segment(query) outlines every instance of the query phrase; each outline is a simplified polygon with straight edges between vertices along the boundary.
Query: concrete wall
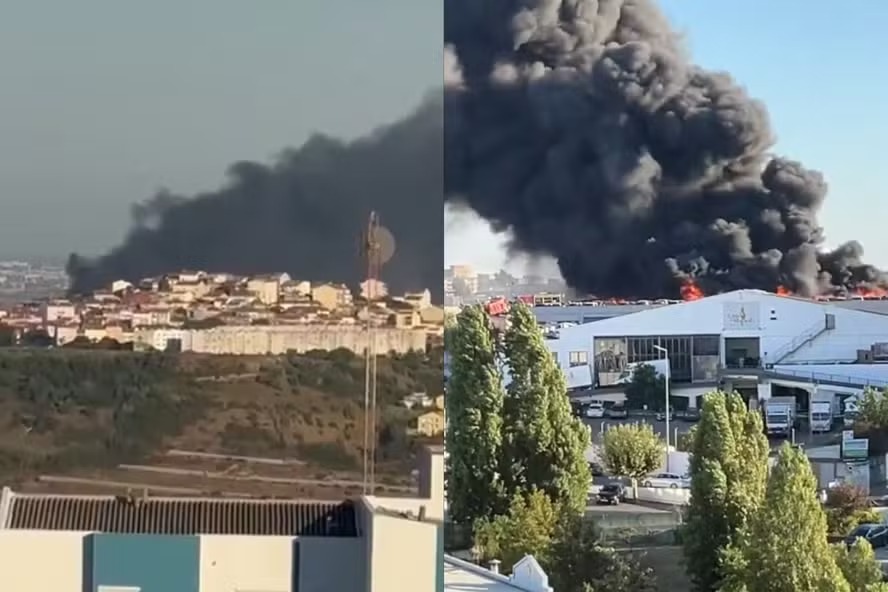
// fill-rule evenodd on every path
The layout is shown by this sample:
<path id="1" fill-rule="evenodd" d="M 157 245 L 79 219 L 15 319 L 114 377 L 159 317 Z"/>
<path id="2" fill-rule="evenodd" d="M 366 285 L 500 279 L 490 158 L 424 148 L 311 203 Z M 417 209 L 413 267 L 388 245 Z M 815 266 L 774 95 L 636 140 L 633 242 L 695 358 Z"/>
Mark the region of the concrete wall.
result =
<path id="1" fill-rule="evenodd" d="M 390 592 L 403 590 L 413 592 L 436 592 L 438 568 L 438 551 L 439 524 L 434 522 L 421 522 L 376 512 L 372 518 L 372 546 L 370 558 L 371 563 L 369 592 Z"/>
<path id="2" fill-rule="evenodd" d="M 84 556 L 83 549 L 85 532 L 24 531 L 0 530 L 0 590 L 12 592 L 84 592 Z"/>
<path id="3" fill-rule="evenodd" d="M 338 538 L 302 537 L 297 541 L 299 562 L 298 587 L 292 588 L 301 592 L 365 592 L 367 585 L 368 563 L 366 541 L 361 538 Z M 278 589 L 253 587 L 257 590 L 276 590 Z"/>
<path id="4" fill-rule="evenodd" d="M 367 337 L 362 327 L 324 325 L 295 326 L 228 326 L 205 330 L 193 330 L 191 342 L 193 351 L 214 354 L 280 354 L 289 351 L 304 352 L 316 349 L 325 350 L 344 348 L 359 353 L 367 347 Z M 403 353 L 413 350 L 422 351 L 426 345 L 426 334 L 423 330 L 384 328 L 378 328 L 375 333 L 377 351 L 381 354 L 391 351 Z"/>
<path id="5" fill-rule="evenodd" d="M 219 536 L 201 535 L 200 540 L 200 592 L 230 592 L 234 590 L 260 590 L 264 592 L 289 592 L 292 588 L 294 569 L 293 561 L 294 539 L 290 537 L 274 536 Z M 316 592 L 311 588 L 299 588 L 308 592 Z"/>

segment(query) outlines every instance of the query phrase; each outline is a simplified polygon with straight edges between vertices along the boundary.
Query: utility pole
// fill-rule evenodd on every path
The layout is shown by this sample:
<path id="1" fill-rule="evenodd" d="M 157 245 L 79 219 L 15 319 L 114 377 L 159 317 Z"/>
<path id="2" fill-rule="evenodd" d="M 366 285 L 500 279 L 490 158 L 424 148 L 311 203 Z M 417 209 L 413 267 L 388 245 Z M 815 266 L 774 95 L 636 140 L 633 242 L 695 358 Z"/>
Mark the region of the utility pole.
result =
<path id="1" fill-rule="evenodd" d="M 654 349 L 662 353 L 666 362 L 665 391 L 665 434 L 666 454 L 665 467 L 667 472 L 669 472 L 670 458 L 670 417 L 671 413 L 670 404 L 670 393 L 671 367 L 669 361 L 669 354 L 667 349 L 658 345 L 653 345 Z"/>

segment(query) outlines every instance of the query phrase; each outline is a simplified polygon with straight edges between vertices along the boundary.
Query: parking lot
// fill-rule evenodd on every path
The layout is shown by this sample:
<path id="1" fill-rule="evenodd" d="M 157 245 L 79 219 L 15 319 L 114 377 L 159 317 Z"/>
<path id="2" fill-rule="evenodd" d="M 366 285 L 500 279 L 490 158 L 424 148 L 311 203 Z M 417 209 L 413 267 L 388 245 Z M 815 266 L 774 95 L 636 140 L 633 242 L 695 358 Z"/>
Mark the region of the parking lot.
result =
<path id="1" fill-rule="evenodd" d="M 593 418 L 583 418 L 584 423 L 591 427 L 593 443 L 600 443 L 602 434 L 608 426 L 641 422 L 650 424 L 658 435 L 665 439 L 666 422 L 649 415 L 631 416 L 627 419 Z M 809 446 L 817 446 L 830 444 L 841 432 L 841 428 L 834 429 L 832 432 L 824 434 L 811 434 L 806 424 L 803 422 L 799 429 L 795 433 L 795 442 Z M 674 446 L 677 436 L 686 433 L 697 423 L 675 418 L 669 421 L 670 441 Z M 772 446 L 779 446 L 785 440 L 779 439 L 772 439 Z"/>

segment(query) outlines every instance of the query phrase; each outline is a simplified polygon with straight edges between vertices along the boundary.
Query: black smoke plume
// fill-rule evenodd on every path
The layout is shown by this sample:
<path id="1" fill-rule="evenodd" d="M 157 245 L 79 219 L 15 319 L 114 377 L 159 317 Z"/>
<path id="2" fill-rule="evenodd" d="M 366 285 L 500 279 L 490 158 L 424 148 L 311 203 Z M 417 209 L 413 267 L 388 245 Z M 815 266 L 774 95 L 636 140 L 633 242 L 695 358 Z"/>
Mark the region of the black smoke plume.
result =
<path id="1" fill-rule="evenodd" d="M 737 288 L 788 289 L 803 296 L 880 288 L 888 283 L 885 273 L 861 261 L 862 246 L 852 241 L 831 252 L 822 251 L 823 231 L 816 218 L 828 189 L 821 174 L 767 152 L 774 142 L 765 107 L 725 74 L 694 67 L 678 38 L 653 2 L 640 0 L 445 0 L 446 90 L 445 94 L 446 198 L 451 204 L 472 209 L 498 231 L 510 234 L 514 250 L 555 257 L 565 280 L 577 290 L 602 296 L 671 297 L 691 278 L 708 294 Z"/>
<path id="2" fill-rule="evenodd" d="M 443 116 L 440 91 L 407 118 L 350 143 L 323 136 L 312 137 L 299 149 L 285 151 L 272 165 L 241 161 L 229 167 L 227 184 L 219 190 L 188 197 L 165 192 L 133 207 L 133 227 L 124 243 L 103 256 L 91 261 L 72 254 L 67 265 L 74 294 L 104 287 L 116 279 L 134 280 L 185 269 L 251 274 L 284 270 L 301 279 L 347 282 L 353 286 L 367 277 L 360 259 L 360 237 L 372 209 L 379 213 L 381 223 L 394 234 L 398 246 L 393 258 L 383 267 L 381 277 L 393 291 L 430 289 L 438 300 L 442 299 L 443 227 Z"/>

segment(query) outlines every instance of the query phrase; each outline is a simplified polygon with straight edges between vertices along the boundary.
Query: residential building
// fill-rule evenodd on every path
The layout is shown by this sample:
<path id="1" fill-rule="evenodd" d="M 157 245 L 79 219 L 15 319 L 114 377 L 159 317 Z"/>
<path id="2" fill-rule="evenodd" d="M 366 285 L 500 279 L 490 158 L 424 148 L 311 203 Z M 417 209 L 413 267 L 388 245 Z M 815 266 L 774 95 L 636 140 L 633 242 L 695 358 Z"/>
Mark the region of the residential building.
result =
<path id="1" fill-rule="evenodd" d="M 295 296 L 305 296 L 310 297 L 312 292 L 312 286 L 310 282 L 303 280 L 291 280 L 281 283 L 281 291 L 282 295 Z"/>
<path id="2" fill-rule="evenodd" d="M 411 428 L 412 432 L 418 435 L 426 437 L 434 437 L 443 433 L 445 428 L 445 418 L 444 411 L 436 409 L 419 415 L 415 420 L 415 427 Z"/>
<path id="3" fill-rule="evenodd" d="M 129 290 L 133 288 L 133 284 L 131 282 L 124 280 L 117 280 L 111 283 L 111 292 L 116 294 L 122 292 Z"/>
<path id="4" fill-rule="evenodd" d="M 248 280 L 246 286 L 247 291 L 254 295 L 263 304 L 267 306 L 276 305 L 279 301 L 281 284 L 289 279 L 288 274 L 277 274 L 273 275 L 266 275 L 253 277 Z"/>
<path id="5" fill-rule="evenodd" d="M 79 318 L 77 307 L 70 302 L 62 300 L 63 301 L 49 301 L 43 305 L 43 322 L 48 323 L 54 323 L 60 321 L 73 320 Z"/>
<path id="6" fill-rule="evenodd" d="M 439 325 L 443 326 L 445 321 L 445 309 L 442 307 L 430 305 L 431 306 L 426 306 L 419 309 L 419 313 L 422 323 L 429 325 Z"/>
<path id="7" fill-rule="evenodd" d="M 376 300 L 384 298 L 388 295 L 388 288 L 385 283 L 377 279 L 367 279 L 360 283 L 360 294 L 363 299 L 368 300 Z"/>
<path id="8" fill-rule="evenodd" d="M 433 398 L 424 392 L 415 392 L 402 398 L 402 403 L 406 408 L 411 409 L 416 407 L 421 408 L 427 408 L 432 406 L 434 402 Z"/>
<path id="9" fill-rule="evenodd" d="M 487 568 L 450 556 L 444 556 L 444 592 L 462 592 L 471 590 L 473 592 L 555 592 L 548 582 L 548 576 L 532 555 L 526 555 L 513 566 L 510 575 L 506 576 L 500 573 L 500 561 L 495 561 Z"/>
<path id="10" fill-rule="evenodd" d="M 150 349 L 161 351 L 191 351 L 194 331 L 182 329 L 165 328 L 155 329 L 139 329 L 133 332 L 133 349 L 139 351 Z"/>
<path id="11" fill-rule="evenodd" d="M 336 310 L 351 305 L 353 300 L 351 292 L 346 285 L 340 284 L 323 283 L 312 287 L 311 298 L 327 310 Z"/>
<path id="12" fill-rule="evenodd" d="M 427 289 L 420 292 L 408 292 L 403 296 L 402 300 L 417 309 L 423 309 L 432 306 L 431 297 L 431 292 Z"/>

